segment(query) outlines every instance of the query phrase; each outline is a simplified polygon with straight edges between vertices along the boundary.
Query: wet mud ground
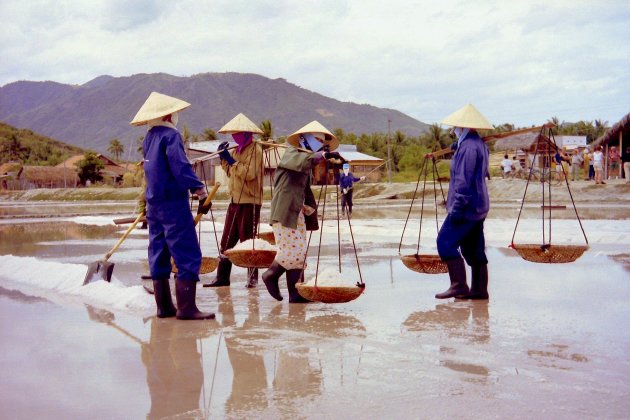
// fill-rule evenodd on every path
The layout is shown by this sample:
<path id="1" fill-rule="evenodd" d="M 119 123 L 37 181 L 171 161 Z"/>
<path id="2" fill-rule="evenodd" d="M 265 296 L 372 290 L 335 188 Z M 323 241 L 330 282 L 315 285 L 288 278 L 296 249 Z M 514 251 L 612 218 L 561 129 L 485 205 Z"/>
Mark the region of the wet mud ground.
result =
<path id="1" fill-rule="evenodd" d="M 198 305 L 204 310 L 216 312 L 216 320 L 195 322 L 156 319 L 152 309 L 144 312 L 118 310 L 15 283 L 13 274 L 0 271 L 0 367 L 4 373 L 0 404 L 7 418 L 342 418 L 353 416 L 364 418 L 628 418 L 630 387 L 630 328 L 630 271 L 622 258 L 628 247 L 627 211 L 604 223 L 586 216 L 583 221 L 592 246 L 579 260 L 569 264 L 536 264 L 524 260 L 507 247 L 514 229 L 514 207 L 497 208 L 486 223 L 491 297 L 488 302 L 436 300 L 433 295 L 449 286 L 447 274 L 423 275 L 407 269 L 399 259 L 400 235 L 408 207 L 358 207 L 352 225 L 361 271 L 359 278 L 347 223 L 341 232 L 342 270 L 353 282 L 362 278 L 367 288 L 357 300 L 343 304 L 288 305 L 284 280 L 280 281 L 285 302 L 274 301 L 261 283 L 257 289 L 245 289 L 245 269 L 234 268 L 231 288 L 198 288 Z M 99 259 L 112 247 L 124 227 L 78 224 L 73 221 L 27 219 L 0 224 L 0 255 L 34 256 L 41 260 L 83 264 Z M 139 284 L 139 274 L 146 272 L 146 233 L 136 232 L 112 258 L 116 278 L 129 286 Z M 334 223 L 325 225 L 320 266 L 336 267 L 339 262 Z M 569 216 L 561 222 L 557 236 L 579 244 L 581 232 Z M 202 222 L 203 255 L 217 254 L 211 224 Z M 435 232 L 427 225 L 423 247 L 434 251 Z M 523 222 L 525 239 L 541 223 L 530 217 Z M 404 241 L 402 252 L 414 253 L 414 233 Z M 307 277 L 314 272 L 317 252 L 311 252 Z M 212 281 L 214 274 L 201 276 L 203 284 Z"/>

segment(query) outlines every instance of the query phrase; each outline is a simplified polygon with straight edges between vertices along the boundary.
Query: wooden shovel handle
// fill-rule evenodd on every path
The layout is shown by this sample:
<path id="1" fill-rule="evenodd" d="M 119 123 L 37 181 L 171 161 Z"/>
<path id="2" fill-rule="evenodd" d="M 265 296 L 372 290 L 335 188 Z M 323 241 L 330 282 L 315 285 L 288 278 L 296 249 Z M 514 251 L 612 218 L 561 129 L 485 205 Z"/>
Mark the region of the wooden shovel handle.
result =
<path id="1" fill-rule="evenodd" d="M 143 218 L 145 214 L 141 212 L 136 219 L 114 246 L 105 256 L 104 261 L 107 261 L 111 256 L 118 248 L 121 244 L 127 237 L 130 233 Z"/>

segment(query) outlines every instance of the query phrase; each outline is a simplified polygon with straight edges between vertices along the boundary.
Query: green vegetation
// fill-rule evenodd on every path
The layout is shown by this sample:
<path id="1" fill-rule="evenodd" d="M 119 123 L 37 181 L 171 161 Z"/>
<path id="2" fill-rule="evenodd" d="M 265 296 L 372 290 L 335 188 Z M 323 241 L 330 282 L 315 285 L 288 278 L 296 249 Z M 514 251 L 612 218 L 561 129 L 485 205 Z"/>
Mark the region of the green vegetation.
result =
<path id="1" fill-rule="evenodd" d="M 12 161 L 18 161 L 25 165 L 55 166 L 61 163 L 70 156 L 83 153 L 82 149 L 35 133 L 30 130 L 16 128 L 4 123 L 0 123 L 0 164 Z"/>
<path id="2" fill-rule="evenodd" d="M 103 162 L 99 159 L 97 154 L 89 151 L 84 154 L 84 158 L 78 162 L 77 161 L 78 174 L 80 182 L 85 185 L 88 180 L 93 183 L 96 182 L 101 181 L 103 178 L 100 173 L 104 166 Z"/>
<path id="3" fill-rule="evenodd" d="M 121 143 L 119 139 L 116 138 L 111 140 L 109 146 L 107 150 L 114 156 L 117 161 L 119 160 L 121 155 L 123 154 L 125 149 L 123 144 Z"/>

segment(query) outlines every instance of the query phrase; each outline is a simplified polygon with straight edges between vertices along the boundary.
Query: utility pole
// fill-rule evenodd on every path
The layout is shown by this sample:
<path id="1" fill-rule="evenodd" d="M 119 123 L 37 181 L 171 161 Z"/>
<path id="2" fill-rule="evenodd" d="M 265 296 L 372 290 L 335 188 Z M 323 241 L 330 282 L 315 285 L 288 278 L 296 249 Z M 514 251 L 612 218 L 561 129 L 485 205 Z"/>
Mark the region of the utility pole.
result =
<path id="1" fill-rule="evenodd" d="M 388 119 L 388 128 L 387 149 L 387 155 L 388 159 L 387 164 L 388 179 L 388 183 L 392 184 L 391 175 L 391 121 L 392 120 Z"/>

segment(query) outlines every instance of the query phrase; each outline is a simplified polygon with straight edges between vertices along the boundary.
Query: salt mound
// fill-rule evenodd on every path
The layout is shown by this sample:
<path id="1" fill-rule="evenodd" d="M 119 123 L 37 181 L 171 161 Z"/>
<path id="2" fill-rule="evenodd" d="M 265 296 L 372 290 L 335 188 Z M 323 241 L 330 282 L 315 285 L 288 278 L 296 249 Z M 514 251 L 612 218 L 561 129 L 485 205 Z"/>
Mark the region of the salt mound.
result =
<path id="1" fill-rule="evenodd" d="M 317 276 L 317 286 L 326 287 L 350 287 L 354 285 L 353 282 L 343 277 L 342 273 L 340 273 L 337 269 L 331 268 L 326 268 L 320 272 Z M 311 278 L 311 279 L 304 283 L 304 285 L 309 286 L 315 286 L 315 277 Z"/>
<path id="2" fill-rule="evenodd" d="M 259 240 L 254 239 L 250 239 L 239 243 L 231 249 L 236 250 L 260 250 L 273 251 L 277 251 L 277 247 L 264 240 L 258 239 Z"/>

